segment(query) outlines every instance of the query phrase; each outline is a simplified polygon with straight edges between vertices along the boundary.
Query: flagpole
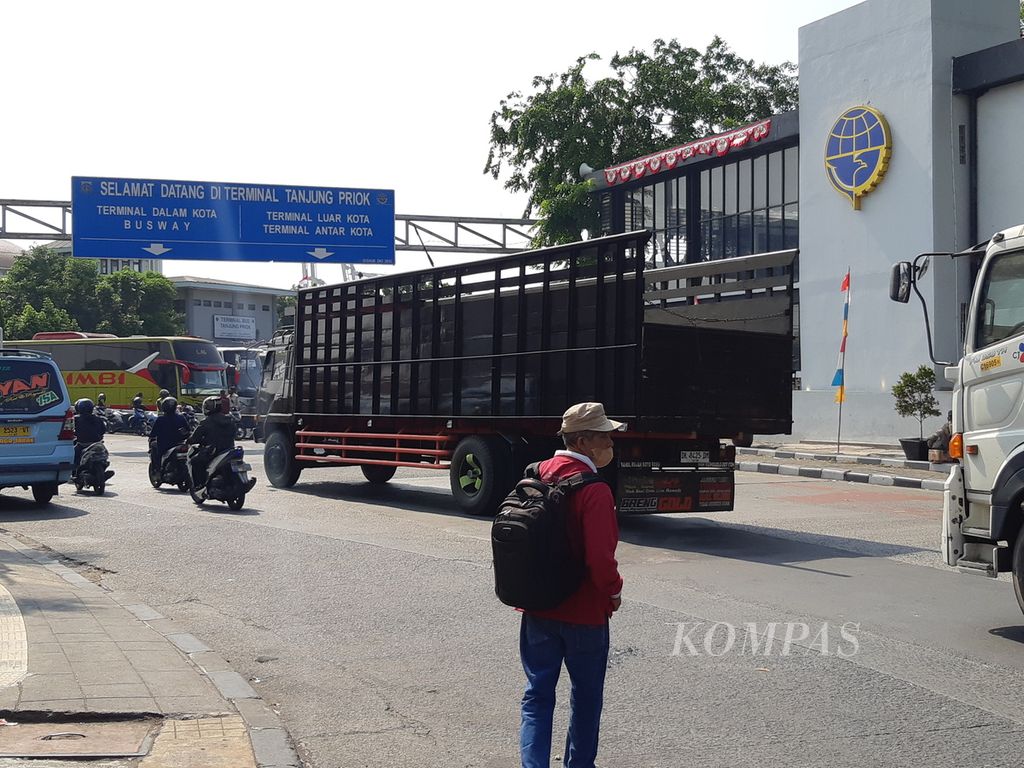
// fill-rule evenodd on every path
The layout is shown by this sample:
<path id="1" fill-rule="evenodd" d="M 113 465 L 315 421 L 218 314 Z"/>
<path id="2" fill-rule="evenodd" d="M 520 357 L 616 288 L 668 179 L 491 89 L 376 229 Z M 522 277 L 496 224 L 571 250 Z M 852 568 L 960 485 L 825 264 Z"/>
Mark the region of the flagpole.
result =
<path id="1" fill-rule="evenodd" d="M 848 265 L 848 271 L 842 285 L 846 294 L 844 301 L 843 333 L 841 341 L 839 364 L 836 377 L 840 383 L 837 397 L 839 406 L 838 414 L 836 454 L 841 455 L 841 433 L 843 404 L 845 400 L 845 363 L 846 343 L 848 334 L 849 306 L 852 293 L 851 286 L 851 269 Z"/>

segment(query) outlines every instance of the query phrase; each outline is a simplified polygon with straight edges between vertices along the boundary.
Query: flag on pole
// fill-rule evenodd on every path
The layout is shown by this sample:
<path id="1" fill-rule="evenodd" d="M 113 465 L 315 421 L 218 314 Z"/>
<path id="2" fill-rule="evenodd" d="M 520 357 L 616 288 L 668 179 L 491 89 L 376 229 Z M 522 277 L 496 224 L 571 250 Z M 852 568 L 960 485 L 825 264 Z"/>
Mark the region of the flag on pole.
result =
<path id="1" fill-rule="evenodd" d="M 837 369 L 831 385 L 838 388 L 835 397 L 835 403 L 841 403 L 845 401 L 845 355 L 848 332 L 848 324 L 850 300 L 850 273 L 849 269 L 841 284 L 841 292 L 845 293 L 842 333 L 841 343 L 837 363 Z"/>

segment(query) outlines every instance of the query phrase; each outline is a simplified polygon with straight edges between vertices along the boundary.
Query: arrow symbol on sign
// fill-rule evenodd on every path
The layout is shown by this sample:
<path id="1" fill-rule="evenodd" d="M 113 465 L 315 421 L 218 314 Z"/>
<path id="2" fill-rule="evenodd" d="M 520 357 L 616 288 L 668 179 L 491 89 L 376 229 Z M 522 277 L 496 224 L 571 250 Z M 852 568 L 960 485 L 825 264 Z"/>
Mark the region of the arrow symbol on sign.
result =
<path id="1" fill-rule="evenodd" d="M 171 248 L 165 248 L 162 243 L 153 243 L 148 247 L 143 248 L 143 250 L 152 254 L 155 256 L 160 256 L 172 250 Z"/>
<path id="2" fill-rule="evenodd" d="M 310 255 L 318 259 L 324 259 L 334 254 L 323 247 L 318 247 L 312 251 L 306 252 Z"/>

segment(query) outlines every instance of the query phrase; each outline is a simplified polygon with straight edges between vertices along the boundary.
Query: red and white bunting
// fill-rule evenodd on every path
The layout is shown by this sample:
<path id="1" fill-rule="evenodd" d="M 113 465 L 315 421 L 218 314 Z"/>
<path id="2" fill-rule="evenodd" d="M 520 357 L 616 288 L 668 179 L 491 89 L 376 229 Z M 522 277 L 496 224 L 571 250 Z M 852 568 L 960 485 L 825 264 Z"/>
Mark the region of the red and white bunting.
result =
<path id="1" fill-rule="evenodd" d="M 753 141 L 757 142 L 769 135 L 772 121 L 767 119 L 724 134 L 699 140 L 605 169 L 604 173 L 607 183 L 611 185 L 641 178 L 646 175 L 674 168 L 678 163 L 700 155 L 710 155 L 723 156 L 733 149 L 742 147 Z"/>

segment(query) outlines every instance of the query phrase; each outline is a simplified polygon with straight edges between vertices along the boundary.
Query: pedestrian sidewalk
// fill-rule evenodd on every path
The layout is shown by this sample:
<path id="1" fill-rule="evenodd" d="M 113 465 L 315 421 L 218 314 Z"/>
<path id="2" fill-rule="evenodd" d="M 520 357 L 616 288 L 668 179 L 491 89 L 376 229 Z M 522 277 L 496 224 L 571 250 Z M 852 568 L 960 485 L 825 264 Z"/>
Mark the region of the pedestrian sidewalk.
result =
<path id="1" fill-rule="evenodd" d="M 925 461 L 910 461 L 904 458 L 901 451 L 890 447 L 867 444 L 842 443 L 837 454 L 836 445 L 817 442 L 779 443 L 762 442 L 750 448 L 737 448 L 737 470 L 787 475 L 934 491 L 941 491 L 953 464 L 935 464 Z"/>
<path id="2" fill-rule="evenodd" d="M 222 658 L 177 624 L 126 593 L 109 592 L 42 551 L 28 547 L 7 534 L 0 534 L 0 767 L 39 765 L 39 758 L 49 758 L 46 767 L 72 765 L 67 760 L 89 758 L 105 767 L 174 768 L 201 766 L 208 768 L 295 768 L 301 764 L 278 717 Z"/>

